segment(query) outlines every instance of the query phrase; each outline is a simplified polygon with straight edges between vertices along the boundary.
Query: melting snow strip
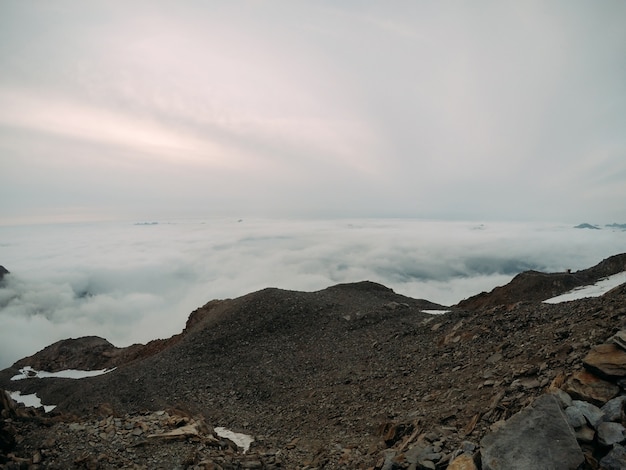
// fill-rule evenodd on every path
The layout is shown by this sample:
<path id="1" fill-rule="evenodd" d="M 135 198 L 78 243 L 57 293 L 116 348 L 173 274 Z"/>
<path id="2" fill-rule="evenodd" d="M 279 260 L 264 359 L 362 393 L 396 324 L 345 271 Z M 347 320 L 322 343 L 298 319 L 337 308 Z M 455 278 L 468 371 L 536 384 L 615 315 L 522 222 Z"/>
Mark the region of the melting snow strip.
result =
<path id="1" fill-rule="evenodd" d="M 564 294 L 545 300 L 544 303 L 554 304 L 569 301 L 590 297 L 597 297 L 622 284 L 626 283 L 626 271 L 605 278 L 591 285 L 583 286 L 574 289 Z"/>
<path id="2" fill-rule="evenodd" d="M 57 405 L 42 405 L 40 398 L 38 397 L 36 393 L 30 394 L 22 395 L 20 391 L 15 391 L 13 392 L 9 392 L 10 397 L 15 401 L 23 404 L 28 407 L 33 407 L 38 408 L 43 406 L 45 412 L 47 413 L 53 410 Z"/>
<path id="3" fill-rule="evenodd" d="M 61 378 L 78 379 L 102 375 L 115 370 L 115 368 L 110 369 L 92 370 L 77 370 L 71 369 L 55 372 L 38 371 L 29 366 L 19 369 L 20 374 L 14 376 L 10 379 L 11 381 L 33 378 L 43 378 L 52 377 Z"/>
<path id="4" fill-rule="evenodd" d="M 239 447 L 243 448 L 243 452 L 245 453 L 250 449 L 250 444 L 254 441 L 254 437 L 244 434 L 240 433 L 236 433 L 226 428 L 222 427 L 215 427 L 214 429 L 215 433 L 219 436 L 230 440 L 233 442 Z"/>
<path id="5" fill-rule="evenodd" d="M 449 310 L 421 310 L 422 313 L 432 314 L 433 315 L 439 315 L 443 314 L 448 313 L 451 311 Z"/>

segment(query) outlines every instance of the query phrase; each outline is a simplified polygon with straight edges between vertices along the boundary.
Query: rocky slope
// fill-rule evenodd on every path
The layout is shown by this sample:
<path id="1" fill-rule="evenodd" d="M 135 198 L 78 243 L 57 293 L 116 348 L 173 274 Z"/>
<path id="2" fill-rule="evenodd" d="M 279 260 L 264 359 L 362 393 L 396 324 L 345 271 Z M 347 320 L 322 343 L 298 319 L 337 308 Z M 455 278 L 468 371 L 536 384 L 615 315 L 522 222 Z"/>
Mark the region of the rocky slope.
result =
<path id="1" fill-rule="evenodd" d="M 619 254 L 608 258 L 593 267 L 575 272 L 549 273 L 534 271 L 523 272 L 514 277 L 507 285 L 494 288 L 490 293 L 483 292 L 460 302 L 455 306 L 462 309 L 474 310 L 494 307 L 498 305 L 507 304 L 524 301 L 542 301 L 561 294 L 577 287 L 592 284 L 600 279 L 626 270 L 626 254 Z"/>
<path id="2" fill-rule="evenodd" d="M 479 442 L 498 424 L 524 409 L 549 389 L 564 388 L 580 399 L 572 387 L 579 382 L 585 356 L 624 327 L 626 320 L 626 287 L 622 286 L 601 297 L 553 305 L 519 300 L 520 278 L 505 286 L 511 294 L 494 293 L 484 307 L 462 308 L 461 304 L 445 315 L 430 315 L 421 311 L 438 307 L 426 301 L 407 298 L 373 282 L 340 285 L 312 293 L 267 289 L 232 300 L 212 301 L 191 314 L 184 332 L 170 339 L 120 350 L 97 338 L 60 342 L 0 373 L 0 388 L 38 394 L 44 403 L 58 405 L 51 414 L 32 416 L 22 410 L 21 417 L 4 411 L 16 440 L 7 467 L 20 462 L 45 468 L 119 468 L 386 468 L 446 468 L 458 453 L 475 462 Z M 75 380 L 53 378 L 10 381 L 24 364 L 49 369 L 118 367 L 113 372 L 97 377 Z M 251 449 L 246 455 L 213 431 L 216 425 L 256 437 Z M 626 259 L 626 255 L 618 255 L 579 275 L 608 275 Z M 527 276 L 530 286 L 554 296 L 567 290 L 565 283 L 557 290 L 548 275 L 547 287 L 537 286 L 535 276 Z M 588 457 L 581 468 L 593 468 L 609 450 L 583 449 Z M 177 436 L 158 437 L 179 429 Z M 601 406 L 597 398 L 584 398 Z"/>

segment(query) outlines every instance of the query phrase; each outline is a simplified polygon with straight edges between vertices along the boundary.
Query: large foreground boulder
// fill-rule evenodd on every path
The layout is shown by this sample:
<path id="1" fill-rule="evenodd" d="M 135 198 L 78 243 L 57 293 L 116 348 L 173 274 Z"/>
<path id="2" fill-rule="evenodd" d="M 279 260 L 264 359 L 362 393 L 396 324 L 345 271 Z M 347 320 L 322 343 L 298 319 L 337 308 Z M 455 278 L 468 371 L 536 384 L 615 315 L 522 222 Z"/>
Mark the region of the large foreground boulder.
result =
<path id="1" fill-rule="evenodd" d="M 482 466 L 483 470 L 520 470 L 548 468 L 558 470 L 574 470 L 584 461 L 584 457 L 573 432 L 556 398 L 552 395 L 542 395 L 533 404 L 507 420 L 499 430 L 484 437 L 481 442 Z"/>

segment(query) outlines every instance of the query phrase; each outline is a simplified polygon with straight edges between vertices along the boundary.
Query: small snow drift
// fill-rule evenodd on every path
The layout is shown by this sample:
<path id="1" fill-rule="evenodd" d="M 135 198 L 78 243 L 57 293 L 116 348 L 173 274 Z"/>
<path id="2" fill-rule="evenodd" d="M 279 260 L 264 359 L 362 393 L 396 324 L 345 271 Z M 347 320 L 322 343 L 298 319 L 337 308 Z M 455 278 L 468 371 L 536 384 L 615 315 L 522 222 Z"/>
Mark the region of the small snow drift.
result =
<path id="1" fill-rule="evenodd" d="M 36 393 L 22 395 L 20 391 L 15 391 L 13 392 L 9 392 L 10 397 L 15 401 L 23 404 L 28 407 L 33 407 L 38 408 L 43 406 L 45 412 L 47 413 L 53 410 L 57 405 L 42 405 L 41 400 Z"/>
<path id="2" fill-rule="evenodd" d="M 552 304 L 575 300 L 588 297 L 597 297 L 622 284 L 626 283 L 626 271 L 624 271 L 602 279 L 595 283 L 590 285 L 578 287 L 568 292 L 558 296 L 546 300 L 543 302 Z"/>
<path id="3" fill-rule="evenodd" d="M 226 428 L 222 427 L 215 427 L 214 429 L 216 434 L 221 437 L 228 439 L 235 443 L 238 447 L 242 448 L 244 453 L 248 451 L 252 442 L 255 441 L 253 437 L 245 434 L 233 432 Z"/>
<path id="4" fill-rule="evenodd" d="M 45 378 L 52 377 L 61 378 L 78 379 L 96 376 L 108 373 L 116 369 L 114 368 L 110 369 L 92 370 L 77 370 L 71 369 L 54 372 L 38 371 L 29 366 L 19 369 L 20 374 L 16 375 L 11 378 L 12 381 L 35 378 Z"/>

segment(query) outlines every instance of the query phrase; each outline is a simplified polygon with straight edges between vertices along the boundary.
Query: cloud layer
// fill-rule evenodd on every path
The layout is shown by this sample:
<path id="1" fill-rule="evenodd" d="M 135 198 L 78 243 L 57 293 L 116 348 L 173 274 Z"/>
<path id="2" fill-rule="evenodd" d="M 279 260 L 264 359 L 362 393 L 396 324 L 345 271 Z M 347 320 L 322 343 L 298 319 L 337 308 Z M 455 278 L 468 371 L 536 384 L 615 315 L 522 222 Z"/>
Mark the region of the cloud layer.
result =
<path id="1" fill-rule="evenodd" d="M 551 224 L 519 224 L 360 219 L 345 220 L 305 221 L 208 219 L 149 225 L 113 223 L 0 227 L 0 261 L 12 272 L 0 294 L 0 367 L 5 367 L 59 339 L 98 334 L 119 346 L 170 336 L 181 331 L 190 312 L 213 298 L 233 298 L 268 286 L 298 290 L 318 290 L 337 283 L 369 279 L 389 286 L 399 293 L 448 305 L 507 282 L 518 272 L 528 269 L 552 271 L 583 269 L 623 250 L 626 232 L 618 230 L 583 230 Z"/>

